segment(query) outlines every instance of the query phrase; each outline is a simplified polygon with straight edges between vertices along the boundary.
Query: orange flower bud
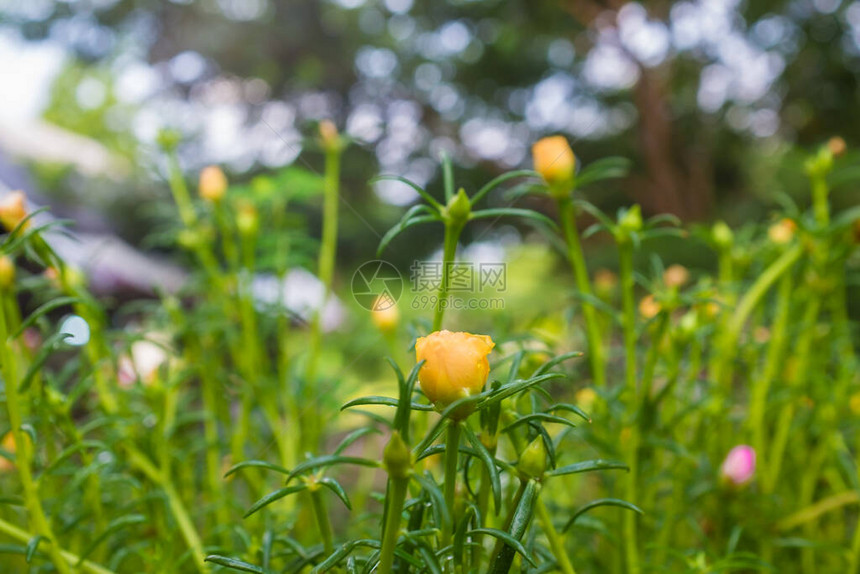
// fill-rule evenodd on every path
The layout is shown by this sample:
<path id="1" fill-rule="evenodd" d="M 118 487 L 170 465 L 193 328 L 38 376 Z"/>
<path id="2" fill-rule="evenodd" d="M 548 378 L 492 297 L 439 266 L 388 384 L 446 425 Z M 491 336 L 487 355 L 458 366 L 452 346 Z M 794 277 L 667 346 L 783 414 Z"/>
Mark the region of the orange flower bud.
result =
<path id="1" fill-rule="evenodd" d="M 769 227 L 768 232 L 768 237 L 771 242 L 778 245 L 783 245 L 789 243 L 793 237 L 797 226 L 793 220 L 786 218 L 784 218 Z"/>
<path id="2" fill-rule="evenodd" d="M 8 289 L 13 286 L 15 277 L 15 266 L 13 260 L 9 257 L 4 255 L 0 257 L 0 289 Z"/>
<path id="3" fill-rule="evenodd" d="M 684 266 L 677 264 L 673 264 L 664 271 L 663 280 L 666 286 L 672 288 L 680 288 L 688 282 L 690 277 L 689 272 Z"/>
<path id="4" fill-rule="evenodd" d="M 6 433 L 6 434 L 0 442 L 0 447 L 12 456 L 16 453 L 16 445 L 13 433 L 11 431 Z M 8 459 L 0 455 L 0 473 L 7 472 L 14 468 L 14 463 Z"/>
<path id="5" fill-rule="evenodd" d="M 340 138 L 335 124 L 330 120 L 322 120 L 319 124 L 319 131 L 320 139 L 324 148 L 331 151 L 337 149 L 340 145 Z"/>
<path id="6" fill-rule="evenodd" d="M 576 165 L 576 158 L 566 138 L 560 135 L 543 138 L 537 141 L 532 147 L 532 153 L 535 170 L 543 177 L 553 190 L 555 194 L 564 194 L 568 192 L 573 183 Z"/>
<path id="7" fill-rule="evenodd" d="M 828 141 L 827 146 L 832 154 L 836 157 L 840 156 L 846 151 L 847 147 L 845 140 L 841 137 L 835 136 Z"/>
<path id="8" fill-rule="evenodd" d="M 421 389 L 439 410 L 460 399 L 480 393 L 483 389 L 489 373 L 489 363 L 487 357 L 495 345 L 490 336 L 442 330 L 416 340 L 416 361 L 425 361 L 418 375 Z"/>
<path id="9" fill-rule="evenodd" d="M 610 270 L 606 269 L 600 269 L 595 272 L 593 281 L 595 292 L 600 296 L 604 298 L 610 298 L 616 288 L 618 283 L 618 278 L 616 274 Z"/>
<path id="10" fill-rule="evenodd" d="M 18 225 L 28 214 L 26 206 L 26 199 L 23 191 L 15 191 L 6 195 L 0 203 L 0 223 L 10 232 L 15 229 Z"/>
<path id="11" fill-rule="evenodd" d="M 646 320 L 651 319 L 656 316 L 661 311 L 661 307 L 660 303 L 656 301 L 653 295 L 649 294 L 640 301 L 639 308 L 639 312 Z"/>
<path id="12" fill-rule="evenodd" d="M 220 202 L 225 195 L 228 187 L 228 182 L 226 176 L 219 166 L 212 165 L 203 169 L 200 174 L 198 193 L 202 199 L 215 203 Z"/>

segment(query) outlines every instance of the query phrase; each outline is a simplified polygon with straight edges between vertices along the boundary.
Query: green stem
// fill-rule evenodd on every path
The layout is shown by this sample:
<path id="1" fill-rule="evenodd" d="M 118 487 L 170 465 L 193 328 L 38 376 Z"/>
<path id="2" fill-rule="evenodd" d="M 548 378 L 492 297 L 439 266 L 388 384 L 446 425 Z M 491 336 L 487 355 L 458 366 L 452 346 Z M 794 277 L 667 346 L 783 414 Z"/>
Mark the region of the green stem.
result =
<path id="1" fill-rule="evenodd" d="M 308 356 L 304 384 L 299 398 L 305 406 L 312 406 L 317 393 L 310 393 L 316 381 L 318 363 L 321 346 L 321 328 L 322 314 L 331 292 L 336 256 L 338 229 L 338 209 L 340 178 L 340 163 L 342 150 L 340 146 L 331 146 L 326 150 L 325 161 L 323 221 L 321 244 L 318 260 L 318 273 L 324 289 L 324 293 L 321 304 L 314 314 L 310 327 Z M 319 432 L 318 418 L 315 413 L 310 413 L 306 420 L 307 427 L 299 434 L 299 452 L 315 448 Z"/>
<path id="2" fill-rule="evenodd" d="M 80 564 L 79 568 L 83 571 L 92 574 L 114 574 L 114 572 L 100 565 L 89 560 L 85 560 L 81 561 L 80 557 L 70 552 L 57 548 L 58 552 L 67 564 Z M 33 538 L 33 534 L 27 531 L 23 530 L 8 522 L 0 518 L 0 531 L 10 537 L 22 543 L 26 544 Z"/>
<path id="3" fill-rule="evenodd" d="M 625 352 L 625 393 L 627 397 L 627 414 L 635 420 L 629 427 L 630 433 L 628 459 L 630 470 L 626 478 L 625 495 L 627 500 L 635 503 L 638 497 L 637 485 L 638 481 L 639 420 L 640 394 L 637 381 L 636 368 L 636 311 L 634 303 L 633 244 L 628 240 L 619 242 L 619 271 L 623 310 L 623 333 Z M 622 517 L 625 545 L 625 558 L 628 574 L 639 574 L 638 524 L 635 513 L 625 512 Z"/>
<path id="4" fill-rule="evenodd" d="M 459 456 L 459 447 L 461 431 L 461 422 L 453 420 L 448 424 L 445 455 L 444 493 L 446 506 L 449 512 L 450 519 L 452 524 L 456 523 L 454 513 L 455 498 L 456 492 L 456 481 Z M 442 537 L 442 545 L 445 546 L 452 542 L 453 528 L 449 527 L 443 530 Z"/>
<path id="5" fill-rule="evenodd" d="M 432 331 L 437 331 L 441 329 L 447 302 L 449 283 L 449 276 L 450 268 L 455 260 L 458 241 L 462 228 L 461 224 L 450 222 L 446 222 L 445 227 L 442 268 L 442 275 L 437 299 Z"/>
<path id="6" fill-rule="evenodd" d="M 322 540 L 325 554 L 329 555 L 334 551 L 333 538 L 333 534 L 331 525 L 325 505 L 325 502 L 322 497 L 321 487 L 311 488 L 310 493 L 313 509 L 315 515 Z"/>
<path id="7" fill-rule="evenodd" d="M 801 324 L 802 331 L 795 348 L 796 363 L 789 381 L 789 385 L 795 392 L 798 386 L 806 380 L 815 328 L 820 309 L 821 301 L 820 297 L 813 295 L 812 300 L 808 302 Z M 783 407 L 778 419 L 771 449 L 767 458 L 769 462 L 764 476 L 763 491 L 769 493 L 774 491 L 780 472 L 794 415 L 796 398 L 793 398 Z"/>
<path id="8" fill-rule="evenodd" d="M 0 309 L 0 358 L 2 358 L 2 373 L 5 384 L 6 403 L 10 424 L 16 447 L 16 466 L 22 486 L 25 504 L 33 528 L 37 534 L 46 538 L 47 549 L 50 559 L 60 574 L 72 574 L 72 570 L 60 551 L 58 541 L 52 532 L 50 525 L 42 507 L 37 483 L 32 474 L 33 453 L 30 438 L 22 429 L 22 405 L 18 387 L 19 383 L 17 354 L 9 351 L 13 348 L 9 340 L 10 330 L 5 310 Z M 2 293 L 3 300 L 14 295 L 10 293 Z"/>
<path id="9" fill-rule="evenodd" d="M 726 350 L 727 354 L 721 357 L 720 362 L 717 366 L 714 379 L 721 389 L 723 393 L 727 398 L 727 389 L 730 385 L 734 361 L 734 351 L 742 329 L 750 314 L 774 283 L 796 263 L 803 253 L 803 247 L 798 245 L 785 252 L 762 273 L 739 302 L 727 325 L 726 330 L 723 335 L 721 348 Z"/>
<path id="10" fill-rule="evenodd" d="M 770 340 L 764 366 L 760 376 L 754 383 L 751 398 L 749 416 L 749 427 L 751 431 L 753 449 L 761 456 L 766 452 L 766 436 L 765 413 L 770 386 L 781 366 L 787 339 L 788 323 L 790 314 L 792 293 L 792 279 L 790 274 L 786 274 L 781 279 L 778 291 L 775 314 L 773 321 Z"/>
<path id="11" fill-rule="evenodd" d="M 562 537 L 556 530 L 552 522 L 552 518 L 542 499 L 539 498 L 536 502 L 536 509 L 537 515 L 554 557 L 556 558 L 558 569 L 564 574 L 576 574 L 575 570 L 564 547 L 564 542 Z"/>
<path id="12" fill-rule="evenodd" d="M 383 527 L 383 534 L 378 574 L 390 574 L 394 561 L 396 543 L 399 535 L 403 509 L 408 490 L 409 478 L 391 478 L 389 482 L 388 501 L 388 506 Z"/>
<path id="13" fill-rule="evenodd" d="M 634 300 L 633 253 L 633 245 L 628 241 L 619 243 L 619 279 L 622 296 L 623 316 L 623 336 L 625 352 L 625 392 L 635 397 L 637 393 L 636 360 L 636 310 Z"/>
<path id="14" fill-rule="evenodd" d="M 576 209 L 574 204 L 568 197 L 558 201 L 560 218 L 567 247 L 568 260 L 573 270 L 578 290 L 587 297 L 582 303 L 583 316 L 585 320 L 586 334 L 590 354 L 589 359 L 595 384 L 599 387 L 605 386 L 606 380 L 604 352 L 600 326 L 596 310 L 591 301 L 592 291 L 588 275 L 588 271 L 579 236 L 575 223 L 576 217 Z"/>

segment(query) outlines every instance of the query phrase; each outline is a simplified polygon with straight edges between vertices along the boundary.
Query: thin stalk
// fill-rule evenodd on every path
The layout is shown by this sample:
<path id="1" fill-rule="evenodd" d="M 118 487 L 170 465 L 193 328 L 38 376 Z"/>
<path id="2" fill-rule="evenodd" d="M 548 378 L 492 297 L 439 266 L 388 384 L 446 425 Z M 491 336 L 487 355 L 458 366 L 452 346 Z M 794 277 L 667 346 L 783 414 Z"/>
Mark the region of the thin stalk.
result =
<path id="1" fill-rule="evenodd" d="M 454 507 L 455 503 L 457 470 L 459 458 L 459 447 L 461 431 L 461 422 L 452 420 L 448 426 L 446 443 L 445 456 L 444 493 L 446 506 L 449 512 L 451 523 L 455 524 Z M 452 543 L 453 529 L 450 527 L 443 529 L 442 538 L 442 547 Z"/>
<path id="2" fill-rule="evenodd" d="M 324 549 L 325 555 L 330 555 L 334 550 L 332 529 L 320 487 L 310 489 L 310 495 L 312 502 L 313 509 L 317 522 Z"/>
<path id="3" fill-rule="evenodd" d="M 635 422 L 629 426 L 630 432 L 628 459 L 630 470 L 626 478 L 625 495 L 627 500 L 635 503 L 637 499 L 639 434 L 638 423 L 640 400 L 636 372 L 636 311 L 634 302 L 633 253 L 633 244 L 628 240 L 619 243 L 619 271 L 623 308 L 623 333 L 625 353 L 625 392 L 628 403 L 628 416 L 634 417 Z M 622 519 L 625 544 L 625 558 L 628 574 L 638 574 L 640 570 L 639 564 L 638 527 L 636 515 L 630 512 L 625 512 Z"/>
<path id="4" fill-rule="evenodd" d="M 390 478 L 389 483 L 387 512 L 383 526 L 383 534 L 378 574 L 390 574 L 394 561 L 394 553 L 400 529 L 403 509 L 408 490 L 409 478 Z"/>
<path id="5" fill-rule="evenodd" d="M 79 569 L 90 574 L 115 574 L 114 572 L 96 563 L 89 560 L 83 560 L 82 562 L 80 557 L 68 551 L 58 548 L 58 551 L 63 560 L 68 564 L 80 564 Z M 23 530 L 12 524 L 0 518 L 0 532 L 1 532 L 21 543 L 26 544 L 34 537 L 33 533 Z"/>
<path id="6" fill-rule="evenodd" d="M 446 222 L 445 227 L 443 250 L 442 275 L 437 299 L 432 331 L 437 331 L 441 329 L 447 302 L 450 276 L 449 276 L 450 268 L 455 260 L 457 245 L 462 228 L 461 224 Z"/>
<path id="7" fill-rule="evenodd" d="M 568 197 L 558 202 L 560 218 L 567 247 L 568 260 L 573 270 L 578 289 L 583 295 L 592 296 L 592 290 L 578 232 L 575 225 L 576 215 L 576 209 L 574 204 Z M 590 363 L 595 384 L 599 387 L 605 386 L 606 381 L 604 349 L 600 326 L 596 310 L 589 297 L 582 301 L 583 316 L 585 320 Z"/>
<path id="8" fill-rule="evenodd" d="M 803 247 L 798 245 L 785 252 L 762 273 L 739 302 L 723 333 L 721 348 L 728 350 L 716 367 L 714 379 L 722 390 L 724 395 L 728 396 L 726 387 L 730 386 L 734 360 L 734 353 L 740 333 L 750 314 L 774 283 L 796 263 L 803 253 Z"/>
<path id="9" fill-rule="evenodd" d="M 556 559 L 558 568 L 563 574 L 576 574 L 575 570 L 564 547 L 564 542 L 562 537 L 556 530 L 552 522 L 552 517 L 542 500 L 539 498 L 536 504 L 536 509 L 537 515 L 545 535 L 548 541 L 553 555 Z"/>
<path id="10" fill-rule="evenodd" d="M 316 380 L 322 338 L 321 333 L 322 312 L 330 296 L 335 266 L 338 231 L 338 209 L 340 178 L 341 147 L 337 145 L 327 147 L 325 157 L 323 223 L 321 243 L 318 259 L 318 273 L 323 286 L 324 292 L 321 304 L 314 314 L 310 326 L 308 356 L 304 384 L 301 395 L 302 404 L 307 405 L 315 404 L 312 400 L 316 395 L 310 392 Z M 307 427 L 302 425 L 303 432 L 299 432 L 299 452 L 314 448 L 318 439 L 319 430 L 318 419 L 314 412 L 306 418 Z"/>
<path id="11" fill-rule="evenodd" d="M 766 436 L 765 413 L 769 389 L 780 368 L 786 347 L 789 316 L 792 294 L 792 279 L 790 274 L 785 274 L 780 281 L 777 298 L 776 307 L 766 359 L 761 374 L 753 384 L 749 415 L 749 427 L 751 432 L 753 449 L 762 456 L 766 451 Z"/>
<path id="12" fill-rule="evenodd" d="M 795 350 L 796 364 L 789 382 L 790 386 L 795 389 L 806 380 L 815 328 L 821 304 L 821 297 L 813 296 L 812 300 L 808 302 L 801 324 L 802 329 Z M 791 400 L 782 409 L 779 415 L 772 445 L 769 454 L 769 461 L 764 478 L 763 490 L 768 493 L 773 492 L 780 473 L 795 410 L 795 400 Z"/>

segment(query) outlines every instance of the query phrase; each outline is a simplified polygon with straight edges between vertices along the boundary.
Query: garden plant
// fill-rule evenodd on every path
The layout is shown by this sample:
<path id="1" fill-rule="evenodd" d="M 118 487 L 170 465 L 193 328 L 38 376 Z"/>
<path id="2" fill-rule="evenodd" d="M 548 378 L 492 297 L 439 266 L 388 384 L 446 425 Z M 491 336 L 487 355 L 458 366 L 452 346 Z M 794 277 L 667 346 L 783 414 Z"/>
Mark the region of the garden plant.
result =
<path id="1" fill-rule="evenodd" d="M 472 190 L 457 185 L 457 169 L 442 154 L 443 189 L 425 189 L 397 173 L 378 176 L 412 188 L 421 197 L 364 257 L 383 261 L 409 231 L 442 240 L 439 280 L 423 305 L 381 289 L 368 310 L 354 301 L 349 277 L 337 272 L 342 159 L 352 143 L 325 120 L 311 139 L 324 166 L 321 175 L 297 166 L 232 185 L 218 166 L 208 166 L 190 186 L 178 160 L 179 136 L 166 130 L 158 137 L 173 207 L 151 231 L 153 244 L 177 246 L 194 272 L 180 290 L 120 304 L 90 294 L 85 276 L 58 256 L 49 239 L 67 224 L 43 219 L 15 192 L 0 205 L 3 228 L 0 261 L 0 572 L 116 573 L 245 572 L 615 573 L 686 572 L 860 573 L 860 377 L 857 323 L 850 318 L 848 288 L 860 278 L 860 208 L 832 211 L 830 193 L 856 182 L 857 158 L 837 137 L 809 154 L 804 166 L 810 192 L 803 202 L 779 196 L 770 220 L 733 229 L 724 223 L 685 226 L 672 215 L 644 218 L 637 204 L 607 215 L 585 200 L 585 193 L 627 174 L 628 161 L 613 156 L 580 165 L 565 136 L 549 136 L 533 144 L 533 169 L 507 172 Z M 452 302 L 463 232 L 476 225 L 532 228 L 527 247 L 551 254 L 550 282 L 522 297 L 502 291 L 505 308 L 491 312 L 458 310 Z M 317 275 L 323 299 L 300 314 L 286 304 L 289 293 L 260 297 L 261 277 L 279 284 L 298 266 Z M 651 245 L 669 241 L 700 242 L 716 265 L 686 266 L 661 258 Z M 611 268 L 596 268 L 581 245 L 593 237 L 612 245 Z M 341 327 L 327 327 L 325 305 L 337 299 L 347 310 Z M 552 298 L 549 313 L 531 314 L 529 298 Z M 323 216 L 318 234 L 311 231 L 306 214 L 317 207 Z M 85 329 L 69 330 L 69 316 Z"/>

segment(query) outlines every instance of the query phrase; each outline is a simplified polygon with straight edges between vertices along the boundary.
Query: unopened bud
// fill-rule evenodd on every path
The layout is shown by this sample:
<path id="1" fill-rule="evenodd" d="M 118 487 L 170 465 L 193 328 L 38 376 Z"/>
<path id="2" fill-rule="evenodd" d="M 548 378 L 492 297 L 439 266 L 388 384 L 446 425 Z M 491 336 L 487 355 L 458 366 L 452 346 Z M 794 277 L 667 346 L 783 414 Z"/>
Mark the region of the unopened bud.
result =
<path id="1" fill-rule="evenodd" d="M 319 123 L 319 131 L 320 139 L 324 148 L 328 151 L 335 151 L 339 149 L 341 143 L 337 128 L 331 120 L 324 120 Z"/>
<path id="2" fill-rule="evenodd" d="M 730 227 L 723 221 L 718 221 L 712 228 L 711 232 L 713 241 L 719 250 L 725 250 L 730 248 L 734 239 L 734 235 Z"/>
<path id="3" fill-rule="evenodd" d="M 688 270 L 684 266 L 677 264 L 673 264 L 664 271 L 663 280 L 666 286 L 672 288 L 679 288 L 685 285 L 689 280 L 690 275 Z"/>
<path id="4" fill-rule="evenodd" d="M 241 235 L 248 236 L 255 235 L 259 229 L 259 214 L 255 206 L 250 203 L 244 202 L 239 205 L 237 217 L 237 227 Z"/>
<path id="5" fill-rule="evenodd" d="M 521 455 L 517 467 L 520 472 L 530 478 L 541 479 L 546 469 L 547 459 L 547 453 L 542 436 L 538 436 L 528 445 Z"/>
<path id="6" fill-rule="evenodd" d="M 372 312 L 372 319 L 377 328 L 384 333 L 390 333 L 395 330 L 399 322 L 400 314 L 396 304 L 390 296 L 380 295 L 374 302 Z"/>
<path id="7" fill-rule="evenodd" d="M 446 207 L 447 213 L 452 222 L 459 224 L 463 224 L 468 221 L 471 211 L 471 205 L 468 197 L 463 189 L 461 188 L 456 195 L 450 199 Z"/>
<path id="8" fill-rule="evenodd" d="M 643 221 L 641 211 L 641 207 L 637 204 L 626 210 L 621 216 L 619 221 L 619 225 L 622 231 L 629 235 L 629 234 L 637 232 L 641 230 L 643 225 Z"/>
<path id="9" fill-rule="evenodd" d="M 219 166 L 211 165 L 203 169 L 200 174 L 198 191 L 201 198 L 212 203 L 217 203 L 221 201 L 225 195 L 228 187 L 228 182 L 226 176 Z"/>
<path id="10" fill-rule="evenodd" d="M 14 284 L 15 274 L 15 266 L 13 260 L 9 257 L 4 255 L 0 257 L 0 289 L 7 290 L 11 288 Z"/>
<path id="11" fill-rule="evenodd" d="M 0 202 L 0 222 L 7 231 L 12 231 L 27 217 L 28 213 L 26 206 L 26 197 L 22 191 L 14 191 L 5 195 Z"/>
<path id="12" fill-rule="evenodd" d="M 383 456 L 383 461 L 387 472 L 391 478 L 400 479 L 408 478 L 412 471 L 412 461 L 410 449 L 401 436 L 399 431 L 394 431 L 389 442 L 385 448 Z"/>
<path id="13" fill-rule="evenodd" d="M 828 140 L 827 146 L 834 157 L 838 157 L 845 153 L 847 146 L 845 141 L 842 137 L 836 136 Z"/>

